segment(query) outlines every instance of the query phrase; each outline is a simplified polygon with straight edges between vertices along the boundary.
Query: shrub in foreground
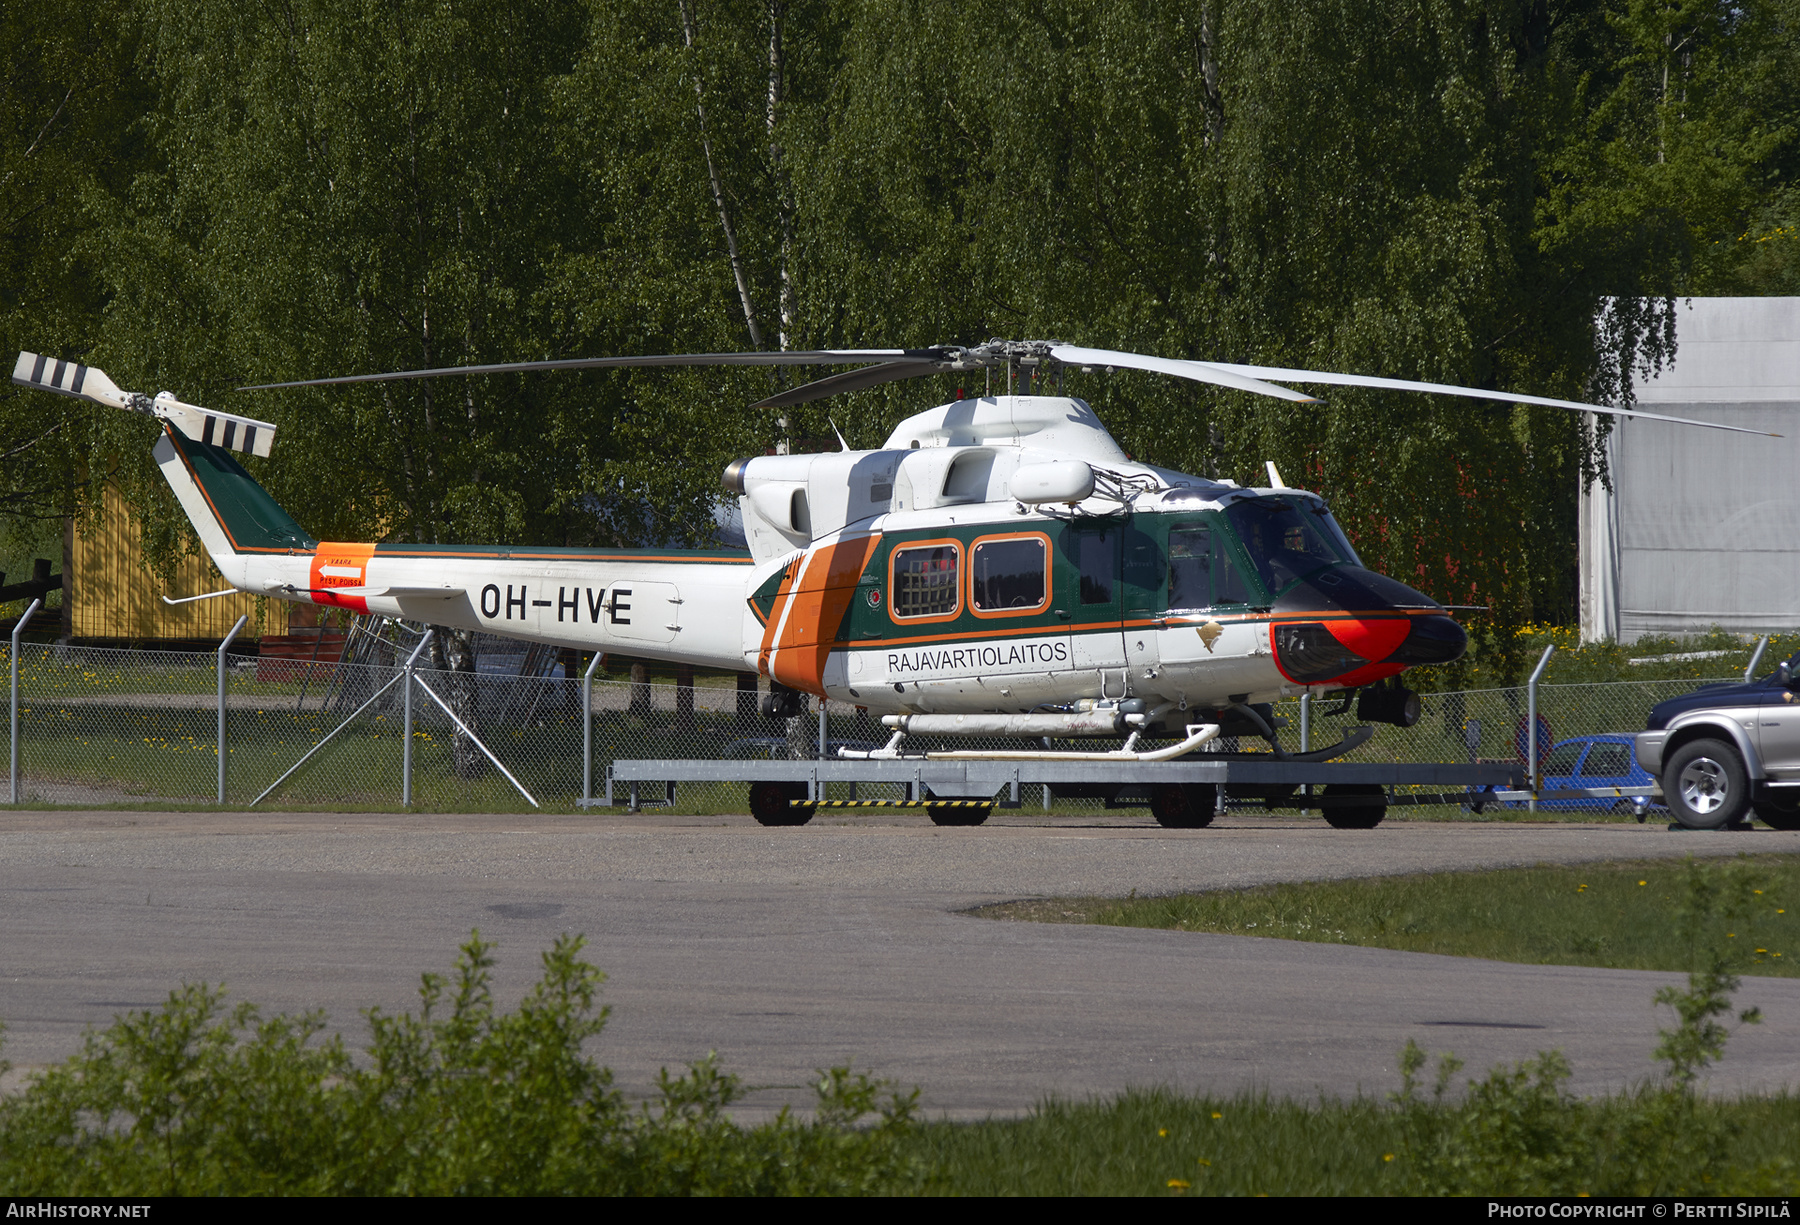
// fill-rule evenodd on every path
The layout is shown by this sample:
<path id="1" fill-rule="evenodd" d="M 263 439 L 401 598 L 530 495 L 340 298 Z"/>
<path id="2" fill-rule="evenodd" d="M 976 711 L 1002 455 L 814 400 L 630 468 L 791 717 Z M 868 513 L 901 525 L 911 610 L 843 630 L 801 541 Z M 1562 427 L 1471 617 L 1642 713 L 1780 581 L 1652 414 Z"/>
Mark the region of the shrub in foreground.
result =
<path id="1" fill-rule="evenodd" d="M 918 1170 L 902 1149 L 916 1100 L 842 1067 L 820 1074 L 816 1118 L 802 1122 L 786 1112 L 763 1126 L 739 1126 L 726 1112 L 743 1087 L 709 1057 L 677 1076 L 661 1075 L 659 1102 L 633 1110 L 612 1087 L 610 1073 L 582 1052 L 607 1019 L 594 1000 L 603 975 L 580 957 L 581 939 L 565 937 L 543 956 L 544 974 L 513 1013 L 496 1012 L 490 989 L 491 947 L 475 936 L 463 948 L 452 977 L 424 976 L 419 1014 L 367 1013 L 372 1035 L 364 1057 L 354 1058 L 318 1013 L 264 1018 L 248 1003 L 227 1010 L 223 990 L 201 985 L 177 989 L 160 1011 L 128 1014 L 86 1038 L 82 1051 L 0 1104 L 0 1195 L 474 1194 L 784 1194 L 893 1192 L 917 1185 Z"/>

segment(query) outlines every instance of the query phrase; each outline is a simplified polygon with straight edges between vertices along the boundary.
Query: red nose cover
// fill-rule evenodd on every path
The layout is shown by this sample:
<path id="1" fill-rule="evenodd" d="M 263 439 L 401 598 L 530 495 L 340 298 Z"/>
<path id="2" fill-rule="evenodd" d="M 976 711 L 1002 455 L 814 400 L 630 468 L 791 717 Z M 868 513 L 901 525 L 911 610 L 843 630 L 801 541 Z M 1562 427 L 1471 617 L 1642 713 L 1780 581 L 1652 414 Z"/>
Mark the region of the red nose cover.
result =
<path id="1" fill-rule="evenodd" d="M 1407 668 L 1404 664 L 1382 662 L 1406 639 L 1411 629 L 1411 619 L 1400 617 L 1363 619 L 1335 619 L 1323 621 L 1334 638 L 1369 663 L 1322 683 L 1331 688 L 1352 688 L 1377 682 L 1399 674 Z M 1280 655 L 1273 638 L 1279 624 L 1270 625 L 1270 643 L 1279 665 Z"/>
<path id="2" fill-rule="evenodd" d="M 1405 618 L 1384 618 L 1367 620 L 1330 620 L 1325 623 L 1333 637 L 1365 660 L 1375 663 L 1383 661 L 1404 641 L 1411 629 L 1410 620 Z"/>

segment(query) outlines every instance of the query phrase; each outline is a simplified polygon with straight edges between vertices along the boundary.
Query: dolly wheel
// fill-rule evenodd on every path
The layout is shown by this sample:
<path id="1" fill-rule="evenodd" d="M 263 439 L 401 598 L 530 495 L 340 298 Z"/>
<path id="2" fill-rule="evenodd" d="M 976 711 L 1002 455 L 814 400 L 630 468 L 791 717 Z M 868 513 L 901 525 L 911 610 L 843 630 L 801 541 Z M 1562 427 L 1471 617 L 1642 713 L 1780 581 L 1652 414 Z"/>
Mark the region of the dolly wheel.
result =
<path id="1" fill-rule="evenodd" d="M 1385 794 L 1379 784 L 1326 784 L 1323 793 L 1324 797 L 1369 797 L 1365 803 L 1326 807 L 1323 811 L 1329 826 L 1339 829 L 1374 829 L 1384 818 L 1387 805 Z"/>
<path id="2" fill-rule="evenodd" d="M 806 796 L 806 785 L 774 782 L 757 782 L 750 787 L 749 796 L 750 813 L 759 824 L 770 827 L 803 825 L 809 821 L 817 810 L 813 805 L 792 806 L 789 800 L 804 800 Z"/>
<path id="3" fill-rule="evenodd" d="M 927 807 L 927 812 L 934 825 L 950 827 L 970 827 L 982 825 L 992 812 L 992 805 L 968 806 L 934 804 Z"/>
<path id="4" fill-rule="evenodd" d="M 1150 803 L 1152 814 L 1162 827 L 1174 829 L 1193 829 L 1206 828 L 1215 816 L 1216 788 L 1208 785 L 1161 784 L 1151 788 Z"/>

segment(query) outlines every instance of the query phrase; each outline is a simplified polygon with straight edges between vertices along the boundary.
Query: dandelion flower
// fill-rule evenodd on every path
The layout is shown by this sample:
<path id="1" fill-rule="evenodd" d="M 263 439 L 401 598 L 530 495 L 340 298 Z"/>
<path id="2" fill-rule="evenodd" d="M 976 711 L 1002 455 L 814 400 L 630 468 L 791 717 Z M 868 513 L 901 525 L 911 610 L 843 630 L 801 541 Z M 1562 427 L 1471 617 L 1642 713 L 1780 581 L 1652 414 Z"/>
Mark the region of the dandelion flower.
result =
<path id="1" fill-rule="evenodd" d="M 1177 1179 L 1169 1179 L 1167 1185 L 1168 1187 L 1174 1189 L 1188 1189 L 1191 1184 L 1185 1180 Z"/>

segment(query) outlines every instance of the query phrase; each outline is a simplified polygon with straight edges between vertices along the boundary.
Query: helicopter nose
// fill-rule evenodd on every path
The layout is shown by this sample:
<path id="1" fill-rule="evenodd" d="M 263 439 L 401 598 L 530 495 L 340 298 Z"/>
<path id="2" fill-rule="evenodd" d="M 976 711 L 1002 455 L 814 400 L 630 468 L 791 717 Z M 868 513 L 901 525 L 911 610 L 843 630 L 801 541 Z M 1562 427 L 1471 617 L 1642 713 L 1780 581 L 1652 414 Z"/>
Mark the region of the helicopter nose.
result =
<path id="1" fill-rule="evenodd" d="M 1430 598 L 1386 576 L 1352 567 L 1333 567 L 1292 586 L 1276 601 L 1270 639 L 1278 667 L 1292 682 L 1352 687 L 1373 683 L 1395 675 L 1409 667 L 1450 662 L 1462 656 L 1467 647 L 1467 633 Z"/>

